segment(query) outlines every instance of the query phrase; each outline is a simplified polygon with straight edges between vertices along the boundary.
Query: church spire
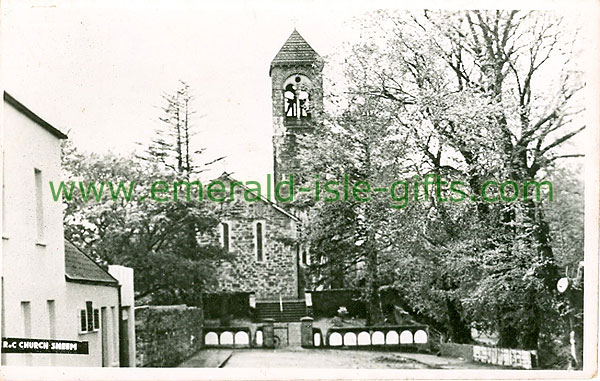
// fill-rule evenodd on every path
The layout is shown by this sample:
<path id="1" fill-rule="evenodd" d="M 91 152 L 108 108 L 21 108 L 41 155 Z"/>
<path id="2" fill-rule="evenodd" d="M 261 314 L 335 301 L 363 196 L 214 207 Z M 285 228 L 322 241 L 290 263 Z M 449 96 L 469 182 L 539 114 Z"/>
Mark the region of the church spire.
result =
<path id="1" fill-rule="evenodd" d="M 319 55 L 306 41 L 295 28 L 272 61 L 270 67 L 270 75 L 274 67 L 279 66 L 286 66 L 290 65 L 309 66 L 322 62 L 322 58 Z"/>
<path id="2" fill-rule="evenodd" d="M 322 76 L 323 60 L 298 32 L 295 28 L 270 64 L 270 75 L 272 83 L 272 90 L 274 177 L 276 181 L 282 180 L 292 173 L 299 181 L 307 176 L 302 169 L 300 157 L 300 148 L 309 135 L 317 133 L 323 109 L 323 80 Z"/>

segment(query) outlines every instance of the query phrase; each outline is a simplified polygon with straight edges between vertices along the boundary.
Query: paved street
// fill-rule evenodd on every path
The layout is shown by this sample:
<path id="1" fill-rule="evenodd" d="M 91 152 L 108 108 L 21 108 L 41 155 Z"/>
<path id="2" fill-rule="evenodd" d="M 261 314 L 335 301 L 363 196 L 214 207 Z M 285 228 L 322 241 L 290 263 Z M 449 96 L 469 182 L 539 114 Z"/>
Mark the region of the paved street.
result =
<path id="1" fill-rule="evenodd" d="M 471 363 L 461 359 L 416 353 L 404 353 L 377 351 L 364 351 L 321 349 L 286 348 L 273 350 L 263 349 L 238 349 L 234 350 L 220 349 L 213 349 L 200 352 L 179 366 L 184 367 L 214 367 L 219 366 L 227 368 L 251 368 L 256 367 L 279 368 L 346 368 L 354 369 L 358 368 L 373 369 L 448 369 L 491 368 L 487 365 Z"/>

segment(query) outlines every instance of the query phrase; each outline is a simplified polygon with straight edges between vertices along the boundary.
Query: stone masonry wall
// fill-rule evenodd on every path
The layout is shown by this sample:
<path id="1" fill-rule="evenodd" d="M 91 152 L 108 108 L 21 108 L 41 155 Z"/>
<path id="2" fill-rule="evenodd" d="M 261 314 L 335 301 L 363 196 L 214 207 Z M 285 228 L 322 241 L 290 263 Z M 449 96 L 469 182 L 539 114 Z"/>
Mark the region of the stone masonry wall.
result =
<path id="1" fill-rule="evenodd" d="M 319 67 L 291 66 L 278 66 L 273 68 L 271 73 L 272 81 L 272 98 L 273 134 L 274 171 L 276 176 L 276 180 L 281 180 L 282 175 L 286 176 L 293 172 L 296 176 L 303 176 L 301 165 L 298 156 L 302 142 L 304 136 L 314 133 L 322 117 L 323 107 L 323 89 L 322 76 Z M 295 74 L 301 74 L 310 78 L 312 86 L 310 93 L 311 111 L 311 120 L 305 120 L 299 125 L 286 125 L 284 121 L 284 94 L 283 85 L 286 79 Z"/>
<path id="2" fill-rule="evenodd" d="M 184 305 L 175 305 L 171 306 L 150 306 L 136 307 L 135 311 L 136 329 L 136 367 L 171 367 L 176 366 L 202 348 L 202 336 L 203 315 L 201 309 Z"/>
<path id="3" fill-rule="evenodd" d="M 230 251 L 234 258 L 230 261 L 223 261 L 219 264 L 218 271 L 219 287 L 213 292 L 255 292 L 257 299 L 278 299 L 280 295 L 284 298 L 297 298 L 298 277 L 296 245 L 294 241 L 296 233 L 296 225 L 293 219 L 281 212 L 265 201 L 247 202 L 243 197 L 243 191 L 240 186 L 236 186 L 236 201 L 222 203 L 221 222 L 227 222 L 230 227 Z M 258 221 L 262 222 L 264 231 L 263 250 L 263 261 L 258 261 L 255 249 L 255 225 Z M 215 234 L 218 240 L 220 232 Z"/>

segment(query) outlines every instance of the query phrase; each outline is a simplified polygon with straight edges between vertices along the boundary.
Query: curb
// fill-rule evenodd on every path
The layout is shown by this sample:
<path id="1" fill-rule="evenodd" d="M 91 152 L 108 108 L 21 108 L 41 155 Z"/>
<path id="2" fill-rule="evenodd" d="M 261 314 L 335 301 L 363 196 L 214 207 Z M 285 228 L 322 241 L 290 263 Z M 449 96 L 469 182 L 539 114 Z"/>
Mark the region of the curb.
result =
<path id="1" fill-rule="evenodd" d="M 223 368 L 231 357 L 232 357 L 233 353 L 231 350 L 224 360 L 223 359 L 217 367 L 218 368 Z"/>

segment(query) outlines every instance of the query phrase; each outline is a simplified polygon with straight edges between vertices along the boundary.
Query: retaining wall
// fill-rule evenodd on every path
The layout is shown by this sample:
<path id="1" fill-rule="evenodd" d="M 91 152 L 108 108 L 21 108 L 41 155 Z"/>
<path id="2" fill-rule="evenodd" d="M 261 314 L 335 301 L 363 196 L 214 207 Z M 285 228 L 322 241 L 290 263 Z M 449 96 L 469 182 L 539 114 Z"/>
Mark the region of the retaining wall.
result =
<path id="1" fill-rule="evenodd" d="M 202 348 L 202 328 L 203 318 L 201 309 L 184 305 L 176 305 L 174 306 L 150 306 L 136 307 L 135 311 L 136 327 L 136 367 L 166 367 L 175 366 Z"/>

